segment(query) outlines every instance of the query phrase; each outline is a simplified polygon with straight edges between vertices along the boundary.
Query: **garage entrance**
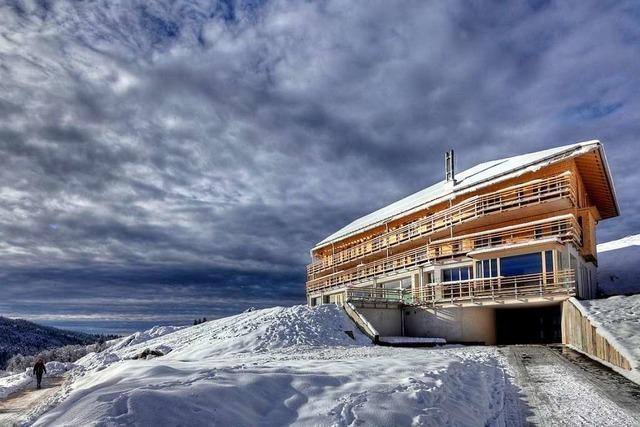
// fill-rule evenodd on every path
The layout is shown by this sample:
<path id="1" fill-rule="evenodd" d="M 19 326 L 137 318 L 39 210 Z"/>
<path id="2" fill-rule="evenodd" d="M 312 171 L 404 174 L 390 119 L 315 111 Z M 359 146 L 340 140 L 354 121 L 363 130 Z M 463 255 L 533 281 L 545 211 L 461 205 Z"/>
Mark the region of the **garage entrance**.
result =
<path id="1" fill-rule="evenodd" d="M 561 305 L 520 308 L 503 308 L 495 310 L 496 322 L 496 334 L 497 344 L 501 345 L 508 344 L 538 344 L 559 343 L 562 341 L 561 329 Z"/>

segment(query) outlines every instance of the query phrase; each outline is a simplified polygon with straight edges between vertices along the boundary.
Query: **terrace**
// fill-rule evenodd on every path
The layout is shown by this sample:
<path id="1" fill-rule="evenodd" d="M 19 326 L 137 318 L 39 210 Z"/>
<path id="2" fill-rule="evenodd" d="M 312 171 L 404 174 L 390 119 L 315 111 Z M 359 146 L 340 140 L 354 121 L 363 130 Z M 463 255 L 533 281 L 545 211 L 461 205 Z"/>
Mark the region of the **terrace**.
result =
<path id="1" fill-rule="evenodd" d="M 435 307 L 450 307 L 470 305 L 478 305 L 501 304 L 520 301 L 527 301 L 533 298 L 547 299 L 566 298 L 575 295 L 575 271 L 570 269 L 553 272 L 521 275 L 508 277 L 479 278 L 459 281 L 443 282 L 420 285 L 410 289 L 388 289 L 368 287 L 347 287 L 345 291 L 347 301 L 357 302 L 382 303 L 395 302 L 407 305 Z"/>

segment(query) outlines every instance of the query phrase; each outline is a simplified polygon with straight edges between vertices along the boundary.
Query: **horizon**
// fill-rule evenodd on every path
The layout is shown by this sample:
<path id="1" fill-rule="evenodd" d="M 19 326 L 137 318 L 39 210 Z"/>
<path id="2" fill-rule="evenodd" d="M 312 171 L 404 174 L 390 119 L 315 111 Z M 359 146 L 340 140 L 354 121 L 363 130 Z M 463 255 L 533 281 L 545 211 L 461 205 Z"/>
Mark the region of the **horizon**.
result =
<path id="1" fill-rule="evenodd" d="M 0 86 L 0 180 L 0 257 L 1 315 L 72 330 L 130 332 L 158 324 L 188 325 L 196 318 L 216 319 L 254 308 L 305 303 L 305 269 L 312 246 L 354 220 L 442 180 L 444 151 L 456 150 L 456 169 L 462 171 L 479 163 L 598 138 L 604 145 L 622 215 L 598 224 L 598 243 L 640 233 L 639 171 L 635 160 L 640 132 L 640 24 L 640 6 L 629 3 L 606 4 L 595 1 L 556 4 L 543 1 L 509 4 L 448 2 L 391 8 L 387 3 L 209 1 L 177 2 L 114 1 L 111 5 L 60 2 L 14 3 L 0 6 Z"/>

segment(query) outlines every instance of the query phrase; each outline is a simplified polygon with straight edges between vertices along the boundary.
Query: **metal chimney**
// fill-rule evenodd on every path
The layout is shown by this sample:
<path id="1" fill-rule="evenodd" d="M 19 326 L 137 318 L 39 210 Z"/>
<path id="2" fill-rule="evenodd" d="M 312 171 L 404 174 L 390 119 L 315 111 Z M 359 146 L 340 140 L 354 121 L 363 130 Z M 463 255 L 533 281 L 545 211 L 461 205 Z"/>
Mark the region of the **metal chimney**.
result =
<path id="1" fill-rule="evenodd" d="M 447 182 L 451 182 L 455 185 L 455 181 L 454 158 L 454 150 L 452 149 L 445 153 L 445 178 Z"/>

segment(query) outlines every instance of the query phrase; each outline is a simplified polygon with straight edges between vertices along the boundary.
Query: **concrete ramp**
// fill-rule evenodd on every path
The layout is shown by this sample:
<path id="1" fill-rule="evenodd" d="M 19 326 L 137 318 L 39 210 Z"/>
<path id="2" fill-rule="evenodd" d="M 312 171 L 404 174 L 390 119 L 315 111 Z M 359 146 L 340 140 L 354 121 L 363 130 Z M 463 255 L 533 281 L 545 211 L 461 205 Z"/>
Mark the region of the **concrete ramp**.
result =
<path id="1" fill-rule="evenodd" d="M 352 302 L 348 301 L 343 306 L 346 313 L 349 318 L 355 323 L 359 330 L 371 339 L 373 343 L 377 344 L 379 340 L 379 334 L 376 328 L 367 320 L 363 314 L 359 313 L 355 305 Z"/>
<path id="2" fill-rule="evenodd" d="M 344 306 L 345 312 L 361 331 L 371 339 L 374 344 L 386 346 L 403 347 L 429 347 L 446 344 L 446 340 L 438 337 L 409 337 L 400 335 L 404 330 L 402 310 L 396 307 L 375 308 L 369 307 L 362 307 L 352 301 L 348 301 Z"/>
<path id="3" fill-rule="evenodd" d="M 622 374 L 637 382 L 631 374 L 632 368 L 629 358 L 624 354 L 625 350 L 619 347 L 616 342 L 608 338 L 608 332 L 604 330 L 590 318 L 582 305 L 576 299 L 572 298 L 562 303 L 562 342 L 571 348 L 586 355 L 595 360 L 603 364 L 612 368 Z"/>

